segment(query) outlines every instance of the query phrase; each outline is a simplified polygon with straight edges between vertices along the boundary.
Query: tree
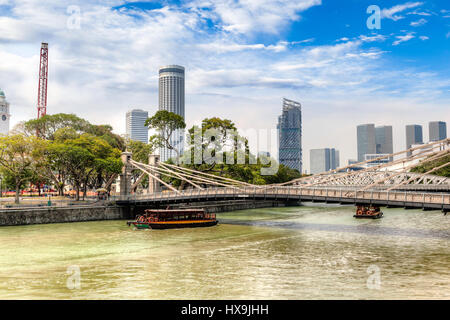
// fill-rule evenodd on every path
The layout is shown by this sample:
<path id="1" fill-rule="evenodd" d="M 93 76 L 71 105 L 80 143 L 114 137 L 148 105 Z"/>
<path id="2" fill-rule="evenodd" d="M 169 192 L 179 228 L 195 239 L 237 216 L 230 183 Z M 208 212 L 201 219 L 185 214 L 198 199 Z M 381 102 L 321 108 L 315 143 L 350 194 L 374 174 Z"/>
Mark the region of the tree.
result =
<path id="1" fill-rule="evenodd" d="M 184 166 L 192 168 L 199 171 L 212 173 L 220 176 L 258 185 L 264 184 L 279 183 L 286 182 L 301 176 L 298 171 L 282 165 L 278 165 L 275 159 L 266 157 L 263 159 L 255 157 L 250 151 L 248 139 L 238 134 L 235 124 L 231 120 L 214 117 L 212 118 L 207 118 L 202 121 L 202 127 L 193 126 L 188 132 L 187 140 L 189 145 L 189 152 L 185 152 Z M 263 175 L 261 169 L 271 167 L 278 168 L 277 173 L 270 175 Z M 197 163 L 199 155 L 201 155 L 201 162 Z M 197 153 L 197 160 L 194 154 Z"/>
<path id="2" fill-rule="evenodd" d="M 74 134 L 73 133 L 79 134 L 88 133 L 98 137 L 104 140 L 114 148 L 124 151 L 125 149 L 125 142 L 123 138 L 112 132 L 113 128 L 109 125 L 95 125 L 88 122 L 87 120 L 80 118 L 74 114 L 58 113 L 60 114 L 46 115 L 38 119 L 30 120 L 18 126 L 15 130 L 28 135 L 35 135 L 38 131 L 41 137 L 47 140 L 56 140 L 55 134 L 65 128 L 66 133 Z"/>
<path id="3" fill-rule="evenodd" d="M 420 173 L 425 173 L 435 168 L 442 166 L 447 163 L 449 163 L 449 165 L 441 168 L 431 173 L 431 174 L 440 176 L 449 177 L 450 177 L 450 155 L 445 156 L 445 157 L 431 161 L 426 162 L 424 163 L 420 163 L 415 167 L 411 169 L 411 172 Z"/>
<path id="4" fill-rule="evenodd" d="M 177 164 L 179 164 L 180 154 L 178 146 L 172 145 L 171 138 L 175 131 L 186 128 L 186 125 L 182 116 L 166 110 L 159 110 L 151 117 L 146 120 L 145 125 L 149 128 L 156 129 L 159 133 L 149 138 L 151 142 L 154 147 L 165 147 L 170 150 L 174 150 L 176 154 Z"/>
<path id="5" fill-rule="evenodd" d="M 79 193 L 82 189 L 85 196 L 88 186 L 98 188 L 114 174 L 120 173 L 122 167 L 122 163 L 120 159 L 120 150 L 112 147 L 105 140 L 90 134 L 86 133 L 80 135 L 66 128 L 62 128 L 55 133 L 55 140 L 51 142 L 47 149 L 49 172 L 53 180 L 58 188 L 61 195 L 66 180 L 71 180 L 77 192 L 75 200 L 79 200 Z"/>
<path id="6" fill-rule="evenodd" d="M 43 158 L 42 156 L 46 146 L 46 142 L 33 136 L 28 137 L 18 134 L 0 138 L 0 166 L 4 174 L 13 184 L 15 188 L 15 203 L 18 204 L 19 200 L 20 191 L 24 186 L 28 182 L 33 178 L 33 173 L 38 172 L 39 164 Z"/>
<path id="7" fill-rule="evenodd" d="M 68 127 L 73 129 L 78 132 L 86 132 L 90 125 L 88 121 L 80 118 L 73 114 L 58 113 L 60 114 L 49 115 L 45 115 L 38 119 L 34 119 L 27 121 L 24 125 L 26 130 L 31 134 L 36 134 L 38 131 L 40 136 L 41 137 L 47 140 L 54 140 L 54 135 L 57 130 Z"/>
<path id="8" fill-rule="evenodd" d="M 111 146 L 120 150 L 121 151 L 125 151 L 126 145 L 124 138 L 112 132 L 113 130 L 112 126 L 108 125 L 95 125 L 91 124 L 86 128 L 85 133 L 89 133 L 102 139 L 106 141 Z"/>
<path id="9" fill-rule="evenodd" d="M 149 156 L 153 153 L 154 149 L 154 148 L 153 144 L 149 143 L 147 144 L 140 141 L 128 140 L 130 141 L 127 141 L 126 147 L 132 154 L 133 160 L 143 163 L 148 164 Z"/>
<path id="10" fill-rule="evenodd" d="M 83 149 L 85 153 L 84 163 L 82 164 L 83 168 L 79 167 L 74 169 L 72 176 L 74 179 L 74 174 L 77 173 L 77 181 L 78 185 L 83 184 L 84 195 L 86 194 L 88 183 L 90 178 L 95 177 L 96 182 L 91 185 L 96 186 L 100 186 L 104 181 L 104 175 L 111 173 L 119 173 L 122 166 L 122 163 L 120 159 L 120 150 L 112 147 L 104 140 L 100 138 L 86 133 L 81 135 L 79 138 L 66 141 L 68 145 L 75 149 Z"/>

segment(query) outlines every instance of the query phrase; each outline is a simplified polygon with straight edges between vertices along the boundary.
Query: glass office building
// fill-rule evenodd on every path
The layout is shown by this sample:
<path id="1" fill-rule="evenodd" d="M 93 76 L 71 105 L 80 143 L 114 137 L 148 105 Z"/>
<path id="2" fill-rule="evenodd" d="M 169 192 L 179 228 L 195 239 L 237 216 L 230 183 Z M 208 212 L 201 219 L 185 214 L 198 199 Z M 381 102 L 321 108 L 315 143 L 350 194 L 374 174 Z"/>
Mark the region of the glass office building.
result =
<path id="1" fill-rule="evenodd" d="M 447 131 L 446 122 L 440 121 L 431 121 L 433 122 L 429 122 L 429 140 L 430 142 L 435 141 L 439 141 L 447 138 Z"/>
<path id="2" fill-rule="evenodd" d="M 145 126 L 145 122 L 148 117 L 148 112 L 140 109 L 134 109 L 126 112 L 126 134 L 129 139 L 136 141 L 140 141 L 148 144 L 148 127 Z"/>
<path id="3" fill-rule="evenodd" d="M 339 151 L 333 148 L 325 148 L 321 149 L 314 149 L 310 150 L 310 173 L 313 174 L 321 173 L 335 169 L 339 167 Z"/>
<path id="4" fill-rule="evenodd" d="M 406 149 L 410 149 L 412 145 L 417 144 L 423 144 L 423 138 L 422 127 L 421 125 L 417 125 L 413 124 L 415 125 L 406 125 Z M 412 152 L 408 152 L 407 155 L 411 157 Z"/>
<path id="5" fill-rule="evenodd" d="M 298 170 L 301 174 L 302 170 L 302 123 L 301 104 L 295 101 L 283 98 L 282 113 L 279 117 L 277 126 L 278 132 L 279 151 L 278 153 L 279 163 L 291 168 Z"/>
<path id="6" fill-rule="evenodd" d="M 375 129 L 375 124 L 363 124 L 357 126 L 357 146 L 358 162 L 364 161 L 365 154 L 376 154 Z"/>

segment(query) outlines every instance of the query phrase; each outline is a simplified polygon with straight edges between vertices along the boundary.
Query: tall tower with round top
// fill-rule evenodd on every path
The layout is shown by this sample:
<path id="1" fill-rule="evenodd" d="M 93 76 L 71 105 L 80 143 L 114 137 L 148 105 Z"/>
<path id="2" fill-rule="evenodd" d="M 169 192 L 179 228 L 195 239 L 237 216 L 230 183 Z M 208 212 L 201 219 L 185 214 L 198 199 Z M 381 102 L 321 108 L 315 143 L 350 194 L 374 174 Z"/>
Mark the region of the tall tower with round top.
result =
<path id="1" fill-rule="evenodd" d="M 169 65 L 159 68 L 159 110 L 166 110 L 177 114 L 185 118 L 185 68 L 178 65 Z M 176 130 L 173 134 L 170 140 L 171 145 L 173 146 L 182 153 L 184 145 L 184 130 Z M 172 158 L 176 157 L 176 153 L 172 150 L 165 148 L 160 148 L 160 156 L 162 162 Z"/>

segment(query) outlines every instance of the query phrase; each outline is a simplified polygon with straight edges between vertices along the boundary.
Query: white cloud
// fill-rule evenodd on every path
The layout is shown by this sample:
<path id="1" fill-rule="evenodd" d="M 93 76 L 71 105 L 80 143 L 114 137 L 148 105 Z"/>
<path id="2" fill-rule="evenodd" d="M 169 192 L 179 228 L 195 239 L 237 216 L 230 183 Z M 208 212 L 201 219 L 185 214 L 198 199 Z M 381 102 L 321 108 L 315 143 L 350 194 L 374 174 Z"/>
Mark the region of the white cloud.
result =
<path id="1" fill-rule="evenodd" d="M 277 1 L 269 0 L 200 0 L 190 4 L 190 7 L 203 12 L 204 15 L 214 20 L 226 31 L 238 34 L 253 34 L 257 32 L 263 32 L 271 34 L 277 34 L 292 22 L 300 19 L 299 13 L 304 11 L 314 6 L 321 5 L 321 0 L 299 0 L 295 1 L 287 0 L 279 0 Z M 205 11 L 206 8 L 212 11 Z"/>
<path id="2" fill-rule="evenodd" d="M 236 52 L 248 50 L 264 50 L 276 52 L 281 52 L 287 50 L 288 46 L 292 46 L 305 43 L 309 43 L 314 41 L 314 39 L 308 39 L 300 41 L 295 41 L 291 42 L 285 41 L 279 41 L 275 44 L 263 45 L 265 44 L 240 44 L 235 42 L 231 40 L 224 40 L 222 39 L 217 41 L 208 43 L 203 43 L 198 45 L 198 47 L 204 50 L 219 53 Z"/>
<path id="3" fill-rule="evenodd" d="M 419 36 L 420 39 L 424 41 L 429 39 L 429 37 L 427 36 Z"/>
<path id="4" fill-rule="evenodd" d="M 414 32 L 410 32 L 404 35 L 398 36 L 395 37 L 399 40 L 397 40 L 393 42 L 393 46 L 396 46 L 400 44 L 401 43 L 406 42 L 414 38 L 415 38 Z"/>
<path id="5" fill-rule="evenodd" d="M 427 23 L 427 20 L 422 18 L 417 21 L 414 21 L 410 23 L 411 26 L 416 27 L 421 26 Z"/>
<path id="6" fill-rule="evenodd" d="M 390 8 L 386 8 L 382 9 L 381 13 L 381 17 L 390 19 L 396 21 L 404 18 L 404 17 L 400 15 L 395 15 L 402 12 L 408 9 L 414 8 L 422 5 L 424 3 L 422 2 L 408 2 L 406 3 L 394 6 Z"/>
<path id="7" fill-rule="evenodd" d="M 427 12 L 423 11 L 419 11 L 415 10 L 417 11 L 408 12 L 407 15 L 414 15 L 425 16 L 429 16 L 436 15 L 436 13 Z"/>
<path id="8" fill-rule="evenodd" d="M 178 7 L 167 6 L 156 10 L 111 10 L 110 5 L 121 5 L 123 1 L 103 2 L 80 2 L 82 27 L 78 30 L 67 29 L 67 9 L 56 0 L 43 1 L 29 0 L 15 3 L 12 8 L 14 16 L 0 18 L 0 87 L 5 90 L 13 116 L 13 123 L 34 117 L 36 113 L 37 79 L 40 41 L 49 41 L 50 53 L 48 113 L 73 112 L 95 123 L 110 123 L 119 134 L 125 131 L 125 113 L 128 109 L 138 107 L 153 113 L 157 110 L 158 66 L 175 63 L 186 67 L 186 119 L 189 126 L 206 117 L 217 116 L 232 119 L 241 128 L 275 128 L 283 96 L 302 102 L 305 122 L 305 152 L 318 144 L 334 146 L 342 150 L 340 158 L 355 157 L 351 152 L 356 146 L 343 142 L 347 134 L 354 135 L 355 123 L 371 117 L 375 119 L 389 118 L 393 124 L 400 123 L 405 115 L 396 112 L 417 105 L 417 122 L 429 114 L 422 107 L 425 103 L 434 108 L 434 115 L 448 116 L 448 102 L 442 99 L 450 84 L 434 74 L 418 74 L 415 70 L 387 69 L 384 58 L 385 52 L 378 49 L 366 49 L 369 42 L 371 46 L 389 37 L 381 35 L 368 35 L 350 39 L 345 37 L 331 45 L 314 45 L 313 39 L 288 42 L 280 36 L 273 42 L 254 41 L 252 31 L 244 28 L 230 31 L 236 25 L 230 20 L 222 21 L 221 14 L 210 0 L 205 1 L 208 10 L 201 10 L 200 1 Z M 279 8 L 272 10 L 274 2 L 249 1 L 236 3 L 245 14 L 269 11 L 280 18 L 267 21 L 271 26 L 260 30 L 264 32 L 280 32 L 286 25 L 299 18 L 298 13 L 303 10 L 295 4 L 286 4 L 289 14 Z M 339 120 L 341 124 L 332 136 L 321 128 L 332 124 Z M 213 33 L 204 25 L 211 17 L 219 21 Z M 257 29 L 264 20 L 250 14 L 250 24 Z M 400 43 L 408 40 L 407 34 L 395 39 Z M 305 7 L 318 1 L 301 1 Z"/>
<path id="9" fill-rule="evenodd" d="M 386 40 L 386 36 L 379 34 L 378 35 L 374 35 L 370 36 L 360 35 L 359 39 L 364 42 L 373 42 L 377 41 L 381 42 Z"/>

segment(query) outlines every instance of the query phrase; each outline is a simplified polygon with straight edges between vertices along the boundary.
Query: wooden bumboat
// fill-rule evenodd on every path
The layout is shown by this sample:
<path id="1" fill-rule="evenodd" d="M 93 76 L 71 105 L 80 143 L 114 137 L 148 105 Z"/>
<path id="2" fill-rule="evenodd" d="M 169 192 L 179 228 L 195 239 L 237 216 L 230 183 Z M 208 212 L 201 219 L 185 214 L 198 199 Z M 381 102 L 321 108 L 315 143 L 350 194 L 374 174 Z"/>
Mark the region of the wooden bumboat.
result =
<path id="1" fill-rule="evenodd" d="M 370 207 L 364 206 L 357 206 L 356 214 L 352 217 L 357 218 L 377 219 L 378 219 L 382 217 L 383 216 L 383 212 L 381 212 L 380 208 L 375 206 L 368 206 Z"/>
<path id="2" fill-rule="evenodd" d="M 128 226 L 132 225 L 138 229 L 163 229 L 182 228 L 205 227 L 213 226 L 217 224 L 216 215 L 214 214 L 206 213 L 204 209 L 168 209 L 164 210 L 156 209 L 147 209 L 143 215 L 138 215 L 134 221 L 127 221 Z"/>

